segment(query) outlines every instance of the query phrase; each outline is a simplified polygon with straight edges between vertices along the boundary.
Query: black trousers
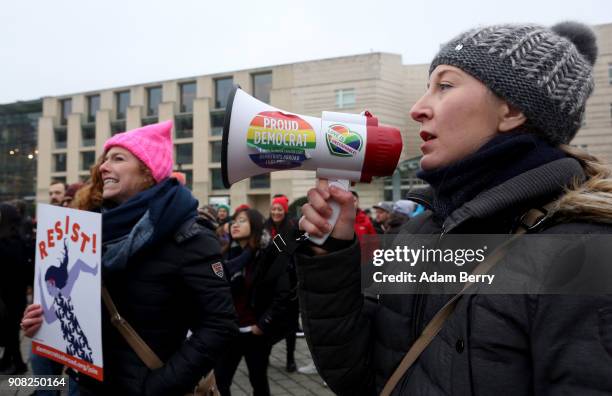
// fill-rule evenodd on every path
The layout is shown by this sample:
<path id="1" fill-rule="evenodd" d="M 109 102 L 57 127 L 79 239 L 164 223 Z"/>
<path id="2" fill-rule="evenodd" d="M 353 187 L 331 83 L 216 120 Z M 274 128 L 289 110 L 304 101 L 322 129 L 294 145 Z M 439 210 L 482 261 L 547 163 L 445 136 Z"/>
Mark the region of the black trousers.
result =
<path id="1" fill-rule="evenodd" d="M 231 396 L 230 388 L 234 375 L 241 360 L 244 356 L 249 374 L 249 378 L 253 391 L 253 396 L 266 396 L 270 395 L 270 390 L 267 375 L 267 370 L 269 362 L 269 358 L 272 346 L 266 337 L 255 335 L 251 333 L 241 333 L 231 344 L 228 349 L 222 356 L 215 367 L 215 375 L 218 388 L 222 396 Z"/>

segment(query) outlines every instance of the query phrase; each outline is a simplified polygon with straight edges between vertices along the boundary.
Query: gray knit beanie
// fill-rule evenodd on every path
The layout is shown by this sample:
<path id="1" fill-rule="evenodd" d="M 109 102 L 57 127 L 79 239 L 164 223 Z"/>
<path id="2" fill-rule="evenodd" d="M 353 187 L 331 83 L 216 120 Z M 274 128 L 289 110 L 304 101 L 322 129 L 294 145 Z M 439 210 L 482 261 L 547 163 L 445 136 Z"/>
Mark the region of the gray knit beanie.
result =
<path id="1" fill-rule="evenodd" d="M 588 26 L 574 22 L 565 22 L 549 28 L 533 25 L 499 25 L 474 29 L 460 35 L 444 45 L 431 63 L 429 74 L 441 63 L 458 67 L 481 81 L 497 95 L 522 111 L 528 119 L 527 125 L 554 145 L 569 143 L 580 128 L 586 102 L 593 89 L 592 69 L 597 57 L 596 37 Z"/>

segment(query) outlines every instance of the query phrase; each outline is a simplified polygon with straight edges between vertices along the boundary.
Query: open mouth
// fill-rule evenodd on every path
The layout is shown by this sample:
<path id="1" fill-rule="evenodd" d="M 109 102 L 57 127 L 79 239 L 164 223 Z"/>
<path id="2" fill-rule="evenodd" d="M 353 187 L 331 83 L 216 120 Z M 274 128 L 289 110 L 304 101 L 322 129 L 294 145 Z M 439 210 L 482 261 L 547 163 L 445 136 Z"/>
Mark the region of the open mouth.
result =
<path id="1" fill-rule="evenodd" d="M 436 136 L 430 133 L 425 131 L 421 131 L 420 134 L 421 139 L 425 142 L 435 139 L 436 139 Z"/>
<path id="2" fill-rule="evenodd" d="M 118 182 L 118 180 L 113 178 L 108 178 L 103 181 L 104 186 L 111 184 L 119 183 Z"/>

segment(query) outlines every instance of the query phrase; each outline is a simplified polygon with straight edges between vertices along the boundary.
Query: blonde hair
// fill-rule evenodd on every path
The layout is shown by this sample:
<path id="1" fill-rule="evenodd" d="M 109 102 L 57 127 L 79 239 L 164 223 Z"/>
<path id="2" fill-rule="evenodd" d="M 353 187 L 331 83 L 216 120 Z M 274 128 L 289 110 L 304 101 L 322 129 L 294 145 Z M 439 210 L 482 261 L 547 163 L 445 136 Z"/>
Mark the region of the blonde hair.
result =
<path id="1" fill-rule="evenodd" d="M 79 189 L 71 203 L 70 207 L 82 210 L 86 210 L 90 211 L 99 209 L 103 203 L 103 198 L 102 194 L 103 190 L 103 182 L 100 171 L 100 166 L 104 163 L 106 154 L 106 152 L 97 159 L 95 163 L 90 169 L 90 177 L 86 183 L 85 186 Z M 145 190 L 155 185 L 156 183 L 149 168 L 145 166 L 143 162 L 138 160 L 140 170 L 144 177 L 141 186 L 141 191 Z"/>
<path id="2" fill-rule="evenodd" d="M 573 158 L 580 162 L 586 175 L 586 180 L 582 181 L 576 181 L 557 202 L 555 212 L 559 216 L 570 219 L 575 218 L 597 222 L 612 223 L 612 171 L 608 165 L 597 157 L 583 150 L 567 145 L 560 145 L 559 148 Z"/>

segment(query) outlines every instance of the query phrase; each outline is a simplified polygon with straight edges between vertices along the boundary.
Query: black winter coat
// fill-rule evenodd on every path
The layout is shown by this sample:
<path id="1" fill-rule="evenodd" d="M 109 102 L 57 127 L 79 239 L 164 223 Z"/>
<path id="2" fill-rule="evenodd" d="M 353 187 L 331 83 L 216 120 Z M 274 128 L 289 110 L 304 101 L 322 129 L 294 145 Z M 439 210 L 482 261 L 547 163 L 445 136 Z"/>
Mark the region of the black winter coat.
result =
<path id="1" fill-rule="evenodd" d="M 25 243 L 18 236 L 0 239 L 0 298 L 4 302 L 6 310 L 5 314 L 9 319 L 11 323 L 20 321 L 26 305 L 26 292 L 27 286 L 31 281 L 29 278 L 29 269 L 25 254 Z"/>
<path id="2" fill-rule="evenodd" d="M 80 385 L 98 395 L 182 395 L 192 390 L 202 376 L 211 370 L 229 342 L 238 332 L 235 311 L 228 282 L 221 271 L 214 269 L 212 265 L 221 261 L 219 244 L 213 231 L 194 219 L 187 222 L 170 238 L 132 257 L 125 271 L 115 277 L 105 276 L 104 282 L 120 313 L 153 350 L 165 364 L 161 369 L 149 370 L 110 322 L 107 308 L 102 305 L 103 329 L 104 384 L 100 385 L 97 381 L 80 376 Z M 193 333 L 187 339 L 188 329 Z"/>
<path id="3" fill-rule="evenodd" d="M 295 291 L 292 287 L 288 263 L 289 256 L 276 254 L 275 246 L 270 246 L 261 253 L 261 257 L 256 268 L 255 279 L 255 285 L 253 295 L 253 303 L 257 317 L 258 325 L 273 344 L 285 337 L 292 324 L 292 302 L 295 296 Z"/>
<path id="4" fill-rule="evenodd" d="M 272 344 L 284 338 L 291 325 L 291 301 L 295 294 L 295 290 L 291 288 L 291 284 L 288 261 L 292 257 L 285 255 L 279 255 L 275 247 L 271 244 L 265 248 L 258 250 L 254 258 L 254 271 L 252 287 L 247 291 L 249 303 L 255 314 L 258 326 Z M 232 279 L 232 287 L 237 290 L 243 288 L 244 278 L 240 276 Z"/>
<path id="5" fill-rule="evenodd" d="M 440 332 L 398 384 L 393 395 L 612 395 L 612 296 L 506 295 L 474 295 L 464 295 Z M 451 296 L 447 295 L 380 295 L 378 301 L 363 298 L 361 291 L 359 247 L 355 244 L 349 248 L 320 257 L 298 256 L 299 295 L 305 333 L 317 368 L 332 390 L 340 395 L 371 395 L 378 394 L 424 326 Z M 411 220 L 400 232 L 417 234 L 464 233 L 509 233 L 519 215 L 558 196 L 574 177 L 584 177 L 580 165 L 574 159 L 561 159 L 520 175 L 480 195 L 452 213 L 442 226 L 426 214 Z M 612 233 L 612 227 L 578 220 L 572 222 L 554 223 L 542 232 L 553 234 Z M 422 198 L 418 202 L 427 205 L 428 201 Z"/>

